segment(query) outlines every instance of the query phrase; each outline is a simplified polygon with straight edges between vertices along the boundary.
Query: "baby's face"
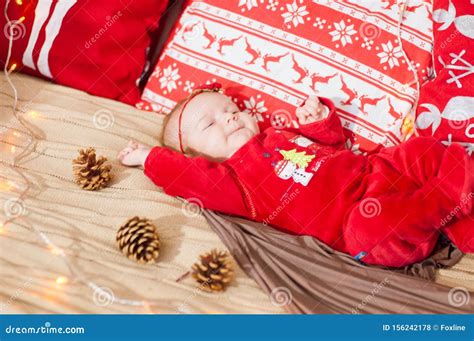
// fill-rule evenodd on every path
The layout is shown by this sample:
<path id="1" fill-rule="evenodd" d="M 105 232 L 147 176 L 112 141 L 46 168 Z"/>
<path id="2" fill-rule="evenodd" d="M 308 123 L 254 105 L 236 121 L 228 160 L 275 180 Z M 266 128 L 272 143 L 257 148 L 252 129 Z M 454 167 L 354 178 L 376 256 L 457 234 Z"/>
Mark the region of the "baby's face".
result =
<path id="1" fill-rule="evenodd" d="M 240 111 L 236 104 L 228 97 L 222 94 L 215 92 L 206 92 L 198 95 L 189 102 L 183 113 L 182 123 L 183 141 L 185 146 L 189 148 L 194 152 L 212 159 L 221 161 L 230 158 L 234 153 L 254 136 L 260 132 L 255 118 L 246 113 Z"/>

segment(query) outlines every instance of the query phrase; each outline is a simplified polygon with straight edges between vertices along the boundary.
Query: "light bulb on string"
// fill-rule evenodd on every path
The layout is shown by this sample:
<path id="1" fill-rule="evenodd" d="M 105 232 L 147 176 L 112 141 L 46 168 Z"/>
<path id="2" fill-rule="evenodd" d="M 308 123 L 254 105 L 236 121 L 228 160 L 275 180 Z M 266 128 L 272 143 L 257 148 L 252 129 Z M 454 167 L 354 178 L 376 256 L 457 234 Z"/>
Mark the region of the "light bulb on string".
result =
<path id="1" fill-rule="evenodd" d="M 40 118 L 41 116 L 38 112 L 34 111 L 29 111 L 27 114 L 29 117 L 33 119 Z"/>
<path id="2" fill-rule="evenodd" d="M 150 303 L 146 301 L 142 301 L 142 304 L 147 314 L 154 314 L 154 312 L 151 307 L 151 304 Z"/>
<path id="3" fill-rule="evenodd" d="M 16 4 L 20 6 L 23 5 L 23 1 L 21 0 L 16 0 L 16 2 L 15 0 Z"/>
<path id="4" fill-rule="evenodd" d="M 8 73 L 11 73 L 16 70 L 17 66 L 16 62 L 15 64 L 14 62 L 10 67 Z"/>
<path id="5" fill-rule="evenodd" d="M 67 277 L 63 276 L 60 276 L 58 278 L 57 276 L 55 283 L 61 285 L 66 284 L 70 281 L 69 280 Z"/>
<path id="6" fill-rule="evenodd" d="M 7 180 L 7 185 L 8 185 L 10 189 L 22 187 L 20 185 L 15 182 L 11 180 L 9 180 L 8 182 Z"/>
<path id="7" fill-rule="evenodd" d="M 60 248 L 55 245 L 54 244 L 48 237 L 47 235 L 42 232 L 38 232 L 40 237 L 46 245 L 48 249 L 52 254 L 57 255 L 65 256 L 64 250 Z"/>
<path id="8" fill-rule="evenodd" d="M 7 182 L 0 181 L 0 191 L 5 192 L 9 192 L 12 188 L 13 187 L 11 182 L 9 181 L 5 181 Z"/>
<path id="9" fill-rule="evenodd" d="M 51 253 L 55 255 L 64 255 L 64 251 L 61 249 L 55 246 L 51 245 L 49 245 L 48 248 Z"/>

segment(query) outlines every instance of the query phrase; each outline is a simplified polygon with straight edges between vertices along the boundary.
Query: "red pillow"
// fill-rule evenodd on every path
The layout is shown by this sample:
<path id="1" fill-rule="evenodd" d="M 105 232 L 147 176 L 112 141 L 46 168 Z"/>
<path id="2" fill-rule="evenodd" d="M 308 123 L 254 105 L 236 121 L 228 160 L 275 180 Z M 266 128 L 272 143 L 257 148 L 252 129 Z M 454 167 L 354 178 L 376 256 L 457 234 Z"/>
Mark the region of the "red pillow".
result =
<path id="1" fill-rule="evenodd" d="M 13 30 L 10 30 L 3 13 L 0 17 L 0 26 L 5 34 L 0 34 L 0 66 L 5 65 L 9 34 L 13 33 L 13 47 L 11 64 L 17 64 L 17 69 L 27 73 L 52 79 L 59 83 L 83 90 L 95 95 L 112 98 L 134 105 L 140 99 L 140 91 L 136 84 L 144 68 L 146 60 L 146 51 L 150 43 L 150 34 L 157 28 L 160 17 L 167 6 L 168 0 L 107 0 L 81 1 L 71 0 L 65 1 L 35 0 L 33 1 L 10 1 L 8 12 Z M 6 1 L 0 1 L 2 12 Z"/>
<path id="2" fill-rule="evenodd" d="M 271 124 L 297 126 L 293 111 L 313 91 L 333 99 L 348 137 L 347 145 L 370 152 L 382 145 L 388 146 L 400 143 L 402 137 L 401 128 L 403 119 L 409 112 L 415 99 L 414 75 L 409 69 L 397 40 L 398 8 L 396 1 L 332 1 L 270 0 L 266 1 L 248 0 L 190 0 L 144 91 L 139 108 L 168 112 L 178 100 L 184 97 L 198 84 L 217 81 L 225 87 L 241 108 L 255 115 L 263 129 Z M 403 47 L 416 65 L 420 80 L 426 75 L 431 65 L 432 36 L 431 31 L 431 5 L 424 1 L 421 5 L 407 7 L 403 24 Z"/>
<path id="3" fill-rule="evenodd" d="M 447 145 L 456 142 L 463 144 L 471 155 L 474 150 L 474 34 L 474 23 L 473 6 L 469 0 L 461 0 L 454 2 L 447 0 L 434 0 L 434 36 L 435 40 L 434 53 L 434 67 L 437 75 L 435 79 L 428 83 L 422 88 L 416 123 L 417 129 L 420 135 L 433 135 Z"/>

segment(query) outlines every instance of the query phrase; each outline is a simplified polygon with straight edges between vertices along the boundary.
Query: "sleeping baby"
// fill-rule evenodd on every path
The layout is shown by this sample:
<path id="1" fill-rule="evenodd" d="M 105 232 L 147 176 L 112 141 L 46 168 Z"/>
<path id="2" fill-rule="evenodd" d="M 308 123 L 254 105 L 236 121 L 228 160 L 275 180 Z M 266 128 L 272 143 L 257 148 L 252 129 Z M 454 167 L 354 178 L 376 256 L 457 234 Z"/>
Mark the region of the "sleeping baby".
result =
<path id="1" fill-rule="evenodd" d="M 166 118 L 164 124 L 163 147 L 149 148 L 132 141 L 118 154 L 118 159 L 126 166 L 143 166 L 145 174 L 168 194 L 199 202 L 205 208 L 254 220 L 293 234 L 314 236 L 339 251 L 348 253 L 363 263 L 395 267 L 401 267 L 422 260 L 430 255 L 441 233 L 445 234 L 464 253 L 474 252 L 474 161 L 458 143 L 446 147 L 432 138 L 416 137 L 398 146 L 383 149 L 377 153 L 369 156 L 357 155 L 345 148 L 343 129 L 332 102 L 325 98 L 310 95 L 304 104 L 295 110 L 300 128 L 279 129 L 272 127 L 260 132 L 255 119 L 246 112 L 242 112 L 230 98 L 221 93 L 217 87 L 198 89 L 178 104 Z"/>

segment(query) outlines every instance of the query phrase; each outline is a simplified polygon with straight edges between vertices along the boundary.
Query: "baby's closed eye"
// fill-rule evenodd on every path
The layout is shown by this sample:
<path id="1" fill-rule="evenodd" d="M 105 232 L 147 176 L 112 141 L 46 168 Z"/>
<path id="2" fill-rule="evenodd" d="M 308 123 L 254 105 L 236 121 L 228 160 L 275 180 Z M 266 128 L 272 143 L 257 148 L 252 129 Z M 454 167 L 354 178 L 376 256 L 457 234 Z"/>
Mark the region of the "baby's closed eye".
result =
<path id="1" fill-rule="evenodd" d="M 205 130 L 209 128 L 215 124 L 215 121 L 209 121 L 211 122 L 207 122 L 204 126 L 204 129 L 202 130 Z"/>

